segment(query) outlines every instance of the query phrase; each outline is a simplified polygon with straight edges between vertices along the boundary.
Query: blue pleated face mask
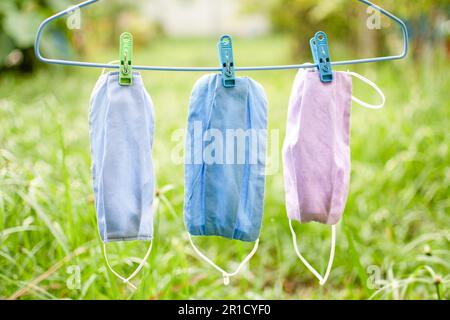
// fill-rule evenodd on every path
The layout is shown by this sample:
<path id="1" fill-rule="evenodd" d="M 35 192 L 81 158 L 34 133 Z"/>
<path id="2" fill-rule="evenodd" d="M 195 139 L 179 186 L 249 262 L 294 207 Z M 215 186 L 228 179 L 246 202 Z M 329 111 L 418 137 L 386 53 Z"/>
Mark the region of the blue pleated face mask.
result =
<path id="1" fill-rule="evenodd" d="M 153 140 L 154 122 L 153 104 L 150 97 L 144 87 L 142 79 L 138 73 L 134 73 L 132 86 L 120 86 L 118 80 L 118 71 L 101 75 L 91 95 L 89 121 L 92 165 L 93 185 L 99 233 L 104 244 L 108 242 L 136 240 L 152 240 L 153 230 L 153 212 L 152 207 L 154 195 L 154 177 L 151 153 Z M 131 276 L 126 279 L 117 274 L 109 264 L 106 253 L 106 245 L 104 250 L 106 261 L 112 272 L 127 283 L 142 267 L 151 250 L 151 243 L 149 249 L 142 263 Z"/>
<path id="2" fill-rule="evenodd" d="M 186 147 L 185 170 L 185 197 L 184 216 L 187 229 L 190 235 L 201 236 L 217 236 L 249 242 L 255 242 L 255 247 L 235 272 L 229 273 L 220 268 L 198 250 L 191 239 L 191 243 L 197 254 L 223 274 L 225 283 L 229 283 L 229 277 L 238 273 L 240 269 L 256 251 L 262 221 L 265 177 L 265 164 L 267 133 L 267 100 L 261 85 L 248 78 L 236 78 L 236 86 L 231 88 L 223 87 L 220 74 L 212 74 L 200 78 L 194 87 L 190 101 Z"/>

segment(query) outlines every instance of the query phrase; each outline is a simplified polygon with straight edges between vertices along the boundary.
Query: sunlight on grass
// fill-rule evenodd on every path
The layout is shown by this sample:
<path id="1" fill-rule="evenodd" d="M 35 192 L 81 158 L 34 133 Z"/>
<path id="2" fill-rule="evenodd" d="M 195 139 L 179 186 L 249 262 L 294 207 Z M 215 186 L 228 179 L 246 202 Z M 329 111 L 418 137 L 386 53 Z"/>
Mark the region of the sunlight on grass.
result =
<path id="1" fill-rule="evenodd" d="M 264 215 L 260 248 L 248 266 L 224 288 L 220 274 L 198 259 L 190 248 L 183 221 L 183 165 L 172 163 L 173 149 L 181 142 L 171 138 L 173 132 L 186 126 L 188 101 L 193 84 L 201 74 L 190 73 L 148 72 L 144 74 L 145 85 L 154 101 L 156 118 L 155 144 L 153 154 L 159 189 L 159 210 L 155 218 L 155 235 L 153 251 L 146 266 L 133 282 L 139 289 L 132 291 L 107 271 L 103 259 L 94 210 L 91 181 L 88 122 L 89 97 L 100 70 L 93 70 L 48 66 L 31 75 L 0 75 L 0 298 L 179 299 L 215 299 L 382 298 L 449 298 L 450 242 L 449 222 L 450 206 L 450 132 L 449 61 L 436 56 L 432 63 L 413 64 L 410 60 L 359 66 L 354 69 L 377 83 L 386 94 L 387 104 L 383 110 L 373 111 L 354 106 L 352 114 L 352 173 L 349 199 L 344 217 L 338 228 L 336 259 L 328 284 L 322 288 L 299 262 L 293 250 L 284 205 L 282 169 L 267 177 Z M 172 40 L 157 40 L 149 48 L 136 52 L 136 62 L 149 64 L 213 66 L 217 64 L 215 40 Z M 264 86 L 269 100 L 269 129 L 280 129 L 280 139 L 284 139 L 287 104 L 295 71 L 247 73 Z M 277 37 L 243 41 L 235 38 L 236 65 L 255 65 L 299 62 L 291 60 L 288 40 Z M 330 233 L 328 227 L 316 224 L 296 226 L 303 253 L 321 273 L 326 267 Z M 249 245 L 217 238 L 196 240 L 205 252 L 225 269 L 232 270 L 251 249 Z M 147 243 L 131 242 L 110 244 L 110 258 L 116 268 L 124 274 L 131 273 L 146 251 Z M 377 96 L 355 81 L 355 96 L 373 102 Z M 70 287 L 70 266 L 79 267 L 81 279 L 78 287 Z M 100 51 L 94 60 L 107 62 L 116 58 Z M 375 266 L 379 273 L 371 273 L 369 266 Z M 277 147 L 280 161 L 282 140 Z"/>

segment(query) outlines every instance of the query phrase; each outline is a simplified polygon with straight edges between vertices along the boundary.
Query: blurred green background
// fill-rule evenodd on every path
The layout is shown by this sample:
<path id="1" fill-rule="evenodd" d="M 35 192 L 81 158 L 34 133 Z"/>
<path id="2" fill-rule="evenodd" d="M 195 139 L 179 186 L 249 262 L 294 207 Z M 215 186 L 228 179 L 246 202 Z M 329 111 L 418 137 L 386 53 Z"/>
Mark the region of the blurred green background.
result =
<path id="1" fill-rule="evenodd" d="M 296 70 L 245 73 L 264 85 L 269 101 L 269 129 L 279 130 L 279 141 L 269 141 L 270 162 L 280 165 L 273 175 L 267 176 L 264 216 L 259 250 L 247 267 L 224 288 L 220 274 L 197 258 L 189 245 L 183 222 L 183 165 L 172 161 L 179 151 L 180 140 L 173 134 L 185 128 L 190 91 L 200 73 L 144 72 L 144 82 L 155 103 L 156 129 L 153 153 L 159 187 L 153 252 L 143 270 L 133 282 L 139 289 L 130 289 L 106 270 L 98 234 L 91 185 L 88 121 L 89 97 L 101 70 L 45 65 L 34 59 L 33 44 L 38 25 L 45 18 L 77 2 L 63 0 L 12 0 L 0 2 L 0 298 L 7 299 L 296 299 L 448 299 L 450 295 L 450 215 L 450 92 L 450 29 L 448 1 L 395 1 L 379 0 L 375 2 L 404 19 L 410 31 L 411 51 L 405 60 L 336 68 L 358 72 L 374 81 L 384 92 L 388 102 L 383 110 L 373 111 L 353 106 L 351 143 L 352 153 L 351 187 L 345 214 L 338 227 L 336 256 L 329 282 L 322 288 L 295 256 L 285 211 L 280 147 L 284 137 L 288 98 Z M 100 62 L 118 59 L 118 35 L 124 31 L 133 32 L 135 39 L 135 63 L 140 64 L 184 66 L 214 66 L 218 64 L 215 44 L 222 32 L 229 32 L 234 38 L 235 61 L 237 66 L 300 63 L 311 61 L 308 40 L 318 29 L 328 33 L 332 61 L 399 53 L 401 49 L 400 29 L 387 19 L 381 18 L 381 30 L 368 30 L 366 22 L 371 15 L 362 4 L 353 0 L 328 1 L 324 0 L 210 1 L 208 7 L 202 0 L 140 1 L 103 0 L 81 12 L 81 30 L 69 30 L 65 17 L 49 28 L 44 35 L 42 50 L 46 56 Z M 324 272 L 328 258 L 330 236 L 329 227 L 312 223 L 295 227 L 303 253 L 319 271 Z M 251 249 L 250 244 L 208 237 L 196 240 L 200 247 L 222 267 L 232 271 Z M 108 244 L 111 263 L 124 274 L 130 274 L 145 253 L 147 244 L 138 242 Z M 366 87 L 355 80 L 355 96 L 375 104 L 377 96 Z"/>

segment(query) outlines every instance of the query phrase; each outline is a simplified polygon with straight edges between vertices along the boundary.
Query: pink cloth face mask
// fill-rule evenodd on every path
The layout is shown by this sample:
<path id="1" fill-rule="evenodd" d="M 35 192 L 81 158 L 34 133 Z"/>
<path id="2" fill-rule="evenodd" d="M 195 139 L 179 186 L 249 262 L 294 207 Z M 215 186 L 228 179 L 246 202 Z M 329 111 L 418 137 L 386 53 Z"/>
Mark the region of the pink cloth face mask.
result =
<path id="1" fill-rule="evenodd" d="M 300 70 L 297 75 L 292 90 L 288 110 L 288 117 L 285 140 L 283 146 L 283 162 L 286 199 L 286 207 L 295 250 L 299 258 L 305 265 L 319 280 L 321 285 L 325 284 L 330 272 L 334 256 L 336 232 L 335 227 L 344 212 L 349 190 L 350 174 L 350 117 L 352 100 L 365 107 L 375 109 L 384 107 L 385 98 L 380 89 L 373 83 L 358 74 L 350 72 L 334 72 L 334 80 L 330 83 L 321 83 L 318 72 L 309 70 Z M 330 256 L 326 272 L 323 277 L 312 267 L 300 253 L 297 246 L 296 237 L 292 224 L 292 219 L 304 224 L 312 221 L 331 225 L 332 231 Z M 352 76 L 359 78 L 374 88 L 382 98 L 382 103 L 378 105 L 370 105 L 352 96 Z"/>

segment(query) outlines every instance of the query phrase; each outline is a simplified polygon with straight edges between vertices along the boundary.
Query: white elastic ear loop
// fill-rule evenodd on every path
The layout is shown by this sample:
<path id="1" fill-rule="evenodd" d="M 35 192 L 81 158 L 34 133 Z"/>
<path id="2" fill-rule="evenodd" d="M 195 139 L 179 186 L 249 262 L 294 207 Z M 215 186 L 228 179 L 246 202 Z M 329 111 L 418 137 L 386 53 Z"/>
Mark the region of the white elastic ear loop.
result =
<path id="1" fill-rule="evenodd" d="M 289 224 L 292 236 L 294 247 L 296 253 L 299 258 L 303 263 L 316 277 L 319 281 L 320 285 L 324 285 L 328 278 L 331 271 L 335 253 L 336 235 L 336 226 L 331 224 L 331 229 L 332 233 L 331 238 L 331 246 L 329 259 L 326 271 L 324 276 L 322 277 L 316 270 L 301 254 L 298 248 L 297 243 L 297 237 L 292 225 L 292 220 L 289 219 Z"/>
<path id="2" fill-rule="evenodd" d="M 114 270 L 109 261 L 108 258 L 106 250 L 106 243 L 103 243 L 103 251 L 105 260 L 108 267 L 113 274 L 120 279 L 125 283 L 132 287 L 132 288 L 136 290 L 137 288 L 129 281 L 133 278 L 138 274 L 145 264 L 152 250 L 153 243 L 153 239 L 150 243 L 149 247 L 144 257 L 141 261 L 138 266 L 133 272 L 131 275 L 126 278 L 122 276 L 117 272 Z"/>
<path id="3" fill-rule="evenodd" d="M 357 98 L 353 96 L 352 95 L 352 100 L 357 103 L 363 107 L 371 109 L 380 109 L 384 107 L 386 99 L 384 94 L 380 88 L 374 83 L 368 79 L 357 73 L 353 72 L 347 71 L 348 74 L 357 78 L 374 88 L 374 89 L 380 96 L 382 100 L 381 104 L 375 105 L 369 104 L 365 102 L 364 102 Z"/>
<path id="4" fill-rule="evenodd" d="M 108 62 L 108 64 L 119 64 L 120 62 L 120 60 L 115 60 Z M 101 75 L 103 75 L 105 73 L 106 69 L 107 68 L 103 68 L 102 71 Z"/>
<path id="5" fill-rule="evenodd" d="M 222 273 L 224 281 L 225 286 L 229 285 L 230 279 L 230 277 L 232 277 L 238 274 L 243 266 L 253 257 L 257 250 L 259 242 L 259 238 L 256 240 L 254 246 L 252 250 L 245 258 L 240 264 L 235 271 L 231 273 L 227 272 L 217 265 L 211 260 L 207 257 L 197 248 L 193 242 L 191 235 L 188 232 L 190 243 L 197 255 L 217 270 Z"/>

